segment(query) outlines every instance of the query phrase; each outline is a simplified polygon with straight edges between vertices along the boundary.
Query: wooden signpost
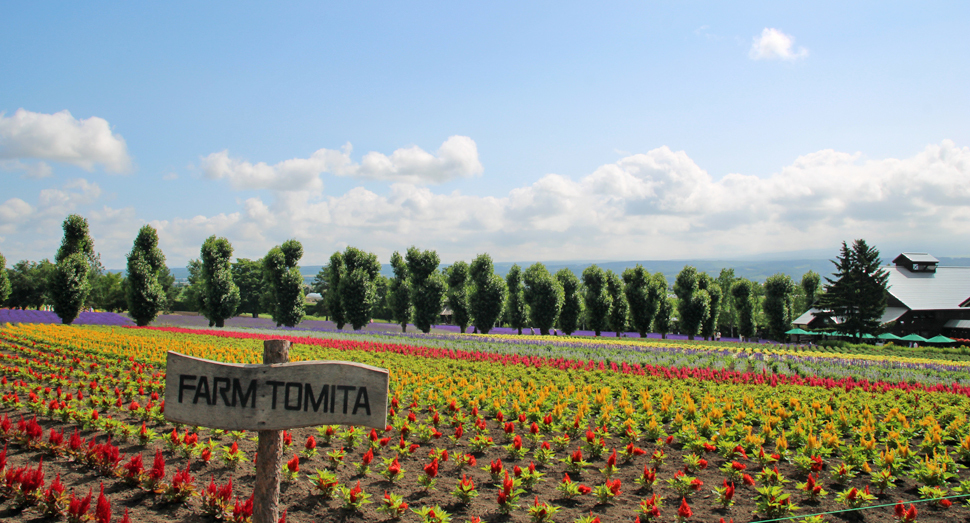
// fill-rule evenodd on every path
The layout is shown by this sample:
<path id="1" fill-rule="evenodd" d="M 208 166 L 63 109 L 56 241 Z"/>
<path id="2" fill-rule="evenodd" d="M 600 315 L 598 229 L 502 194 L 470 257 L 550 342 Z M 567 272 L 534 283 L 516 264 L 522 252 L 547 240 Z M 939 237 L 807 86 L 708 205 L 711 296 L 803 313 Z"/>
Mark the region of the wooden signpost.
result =
<path id="1" fill-rule="evenodd" d="M 318 361 L 288 363 L 289 340 L 265 340 L 262 365 L 230 364 L 186 356 L 171 351 L 167 353 L 165 416 L 168 421 L 227 430 L 257 430 L 258 438 L 253 523 L 277 523 L 282 460 L 282 429 L 338 424 L 363 426 L 379 429 L 385 429 L 389 377 L 388 370 L 352 362 Z"/>

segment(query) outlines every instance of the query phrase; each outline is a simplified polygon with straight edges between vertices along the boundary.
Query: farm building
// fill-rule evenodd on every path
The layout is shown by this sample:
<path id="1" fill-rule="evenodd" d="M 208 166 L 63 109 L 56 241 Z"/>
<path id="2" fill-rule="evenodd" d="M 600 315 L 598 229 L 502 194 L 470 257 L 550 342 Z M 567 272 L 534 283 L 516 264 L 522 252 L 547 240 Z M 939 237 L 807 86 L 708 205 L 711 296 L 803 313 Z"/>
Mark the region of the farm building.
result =
<path id="1" fill-rule="evenodd" d="M 887 285 L 887 306 L 880 323 L 895 322 L 891 330 L 894 334 L 901 335 L 915 333 L 928 338 L 940 334 L 953 338 L 970 338 L 970 267 L 939 267 L 939 260 L 927 253 L 902 253 L 893 260 L 892 264 L 884 268 L 889 274 Z M 796 327 L 807 329 L 822 327 L 820 319 L 813 316 L 819 310 L 811 309 L 793 322 Z"/>

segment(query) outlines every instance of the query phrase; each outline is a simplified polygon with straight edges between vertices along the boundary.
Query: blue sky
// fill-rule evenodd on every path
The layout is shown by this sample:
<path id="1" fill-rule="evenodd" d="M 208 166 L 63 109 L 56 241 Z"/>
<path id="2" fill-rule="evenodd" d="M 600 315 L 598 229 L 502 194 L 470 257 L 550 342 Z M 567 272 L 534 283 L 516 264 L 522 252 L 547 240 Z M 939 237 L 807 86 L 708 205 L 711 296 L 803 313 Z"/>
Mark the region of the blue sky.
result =
<path id="1" fill-rule="evenodd" d="M 120 269 L 139 226 L 155 225 L 170 265 L 182 267 L 211 233 L 229 238 L 240 257 L 257 258 L 289 237 L 304 242 L 306 265 L 323 264 L 331 252 L 352 245 L 378 253 L 382 261 L 411 245 L 434 249 L 448 262 L 487 252 L 500 261 L 725 258 L 811 252 L 833 258 L 841 241 L 863 237 L 889 255 L 904 249 L 953 256 L 970 254 L 970 35 L 970 5 L 959 2 L 811 2 L 631 2 L 275 3 L 35 3 L 0 6 L 6 25 L 0 36 L 0 252 L 13 261 L 54 257 L 65 215 L 75 212 L 86 216 L 106 266 Z"/>

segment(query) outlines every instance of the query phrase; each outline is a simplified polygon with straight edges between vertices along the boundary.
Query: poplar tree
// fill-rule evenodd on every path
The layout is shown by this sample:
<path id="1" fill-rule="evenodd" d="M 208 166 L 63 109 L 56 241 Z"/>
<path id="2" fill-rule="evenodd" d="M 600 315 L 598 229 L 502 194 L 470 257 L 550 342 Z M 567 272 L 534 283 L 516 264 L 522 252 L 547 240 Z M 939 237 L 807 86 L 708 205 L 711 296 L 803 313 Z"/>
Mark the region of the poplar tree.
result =
<path id="1" fill-rule="evenodd" d="M 588 267 L 583 271 L 582 276 L 585 292 L 584 298 L 587 317 L 588 328 L 594 331 L 595 336 L 600 336 L 602 331 L 608 327 L 608 316 L 612 304 L 612 300 L 607 288 L 606 273 L 600 268 L 594 264 Z"/>
<path id="2" fill-rule="evenodd" d="M 736 281 L 731 290 L 735 310 L 738 316 L 738 325 L 739 333 L 742 338 L 747 338 L 754 335 L 754 305 L 752 299 L 752 284 L 748 279 L 741 278 Z"/>
<path id="3" fill-rule="evenodd" d="M 448 304 L 452 312 L 452 322 L 459 327 L 462 334 L 464 334 L 469 323 L 470 319 L 469 285 L 469 265 L 463 261 L 457 261 L 447 269 L 447 275 L 448 287 L 447 298 Z"/>
<path id="4" fill-rule="evenodd" d="M 0 253 L 0 305 L 3 305 L 6 301 L 11 292 L 11 287 L 6 268 L 6 260 L 2 253 Z"/>
<path id="5" fill-rule="evenodd" d="M 77 318 L 87 299 L 91 289 L 89 275 L 95 255 L 93 247 L 94 243 L 89 235 L 87 220 L 73 213 L 63 221 L 64 238 L 55 258 L 56 266 L 51 275 L 50 290 L 54 311 L 60 318 L 63 324 L 69 325 Z"/>
<path id="6" fill-rule="evenodd" d="M 782 341 L 785 337 L 785 332 L 791 328 L 793 317 L 795 284 L 787 274 L 780 273 L 768 277 L 764 283 L 765 295 L 763 308 L 767 321 L 769 335 L 771 339 Z"/>
<path id="7" fill-rule="evenodd" d="M 715 279 L 705 273 L 700 273 L 698 282 L 700 288 L 706 291 L 710 300 L 707 316 L 703 320 L 701 324 L 701 333 L 705 340 L 711 339 L 714 337 L 718 327 L 718 321 L 721 308 L 720 303 L 722 299 L 722 289 Z"/>
<path id="8" fill-rule="evenodd" d="M 638 264 L 633 268 L 628 268 L 623 272 L 624 292 L 629 308 L 630 321 L 634 329 L 639 333 L 641 338 L 646 338 L 650 330 L 657 304 L 656 300 L 651 300 L 650 290 L 651 284 L 651 274 Z"/>
<path id="9" fill-rule="evenodd" d="M 240 292 L 240 304 L 238 312 L 251 314 L 252 318 L 257 318 L 261 309 L 260 298 L 265 291 L 268 282 L 264 276 L 264 260 L 252 260 L 244 258 L 238 258 L 232 265 L 233 280 Z"/>
<path id="10" fill-rule="evenodd" d="M 804 274 L 800 282 L 800 285 L 804 294 L 804 302 L 799 312 L 802 313 L 810 309 L 814 306 L 817 296 L 819 287 L 821 283 L 821 278 L 819 274 L 811 270 L 810 270 Z"/>
<path id="11" fill-rule="evenodd" d="M 623 282 L 617 274 L 610 270 L 606 272 L 607 280 L 607 291 L 611 299 L 611 304 L 608 316 L 608 322 L 610 329 L 614 331 L 617 338 L 626 330 L 629 307 L 627 299 L 625 295 Z"/>
<path id="12" fill-rule="evenodd" d="M 579 280 L 575 274 L 568 268 L 563 267 L 555 275 L 556 278 L 563 290 L 563 305 L 559 317 L 558 325 L 560 330 L 569 336 L 578 329 L 579 321 L 583 313 L 583 299 L 581 293 L 581 285 Z"/>
<path id="13" fill-rule="evenodd" d="M 327 268 L 327 275 L 329 282 L 327 294 L 324 298 L 327 302 L 328 309 L 332 320 L 336 325 L 337 329 L 342 329 L 346 322 L 346 318 L 342 303 L 340 291 L 340 283 L 343 270 L 343 256 L 338 250 L 330 258 L 330 262 Z"/>
<path id="14" fill-rule="evenodd" d="M 540 330 L 541 335 L 548 335 L 558 319 L 564 300 L 564 293 L 560 284 L 548 271 L 542 263 L 535 263 L 524 272 L 523 279 L 525 287 L 524 296 L 529 308 L 531 323 Z"/>
<path id="15" fill-rule="evenodd" d="M 406 262 L 399 252 L 395 251 L 392 255 L 391 260 L 391 265 L 393 270 L 394 276 L 390 283 L 389 296 L 388 300 L 393 317 L 396 322 L 401 325 L 402 331 L 406 333 L 407 325 L 411 318 L 412 312 L 410 283 L 408 270 Z"/>
<path id="16" fill-rule="evenodd" d="M 202 313 L 210 321 L 210 326 L 223 327 L 226 319 L 233 317 L 240 302 L 239 289 L 232 280 L 231 261 L 233 249 L 229 241 L 225 238 L 212 235 L 203 244 L 200 252 L 202 265 L 201 272 L 203 287 L 203 294 Z"/>
<path id="17" fill-rule="evenodd" d="M 411 294 L 411 301 L 413 305 L 413 317 L 415 326 L 425 333 L 430 332 L 431 326 L 438 323 L 446 290 L 446 283 L 442 274 L 437 270 L 440 262 L 437 253 L 432 250 L 421 251 L 416 247 L 411 246 L 408 250 L 405 257 L 410 278 Z"/>
<path id="18" fill-rule="evenodd" d="M 164 267 L 165 257 L 158 245 L 157 231 L 149 225 L 145 225 L 139 231 L 134 241 L 133 247 L 127 257 L 127 282 L 125 296 L 129 313 L 138 326 L 145 326 L 153 321 L 165 306 L 166 296 L 162 285 L 159 279 L 159 274 Z"/>
<path id="19" fill-rule="evenodd" d="M 509 325 L 512 329 L 517 329 L 518 334 L 522 335 L 522 328 L 526 326 L 528 311 L 525 301 L 521 269 L 518 264 L 513 264 L 506 276 L 506 285 L 508 293 L 508 297 L 506 305 L 506 309 Z"/>
<path id="20" fill-rule="evenodd" d="M 305 294 L 303 286 L 303 277 L 299 269 L 298 263 L 303 254 L 302 243 L 292 238 L 279 246 L 272 248 L 262 261 L 265 280 L 269 283 L 269 289 L 272 296 L 272 317 L 278 326 L 292 327 L 300 323 L 305 316 Z"/>
<path id="21" fill-rule="evenodd" d="M 380 273 L 381 267 L 376 255 L 353 247 L 347 247 L 343 255 L 339 286 L 341 309 L 346 321 L 350 323 L 354 330 L 359 330 L 370 322 L 378 299 L 376 280 Z"/>
<path id="22" fill-rule="evenodd" d="M 651 303 L 655 303 L 656 313 L 653 319 L 653 330 L 660 334 L 664 340 L 670 331 L 674 308 L 673 304 L 670 300 L 668 294 L 668 284 L 664 275 L 659 271 L 651 277 L 651 283 L 648 290 L 648 299 Z"/>
<path id="23" fill-rule="evenodd" d="M 711 298 L 707 290 L 701 288 L 701 279 L 695 267 L 685 266 L 675 279 L 674 291 L 678 298 L 678 311 L 680 318 L 680 326 L 682 331 L 687 334 L 689 340 L 693 340 L 703 322 L 709 317 L 711 305 Z"/>
<path id="24" fill-rule="evenodd" d="M 494 273 L 494 264 L 489 254 L 485 253 L 477 256 L 470 265 L 470 277 L 473 284 L 473 289 L 471 295 L 471 312 L 475 326 L 480 333 L 487 334 L 502 317 L 508 291 L 505 280 Z"/>

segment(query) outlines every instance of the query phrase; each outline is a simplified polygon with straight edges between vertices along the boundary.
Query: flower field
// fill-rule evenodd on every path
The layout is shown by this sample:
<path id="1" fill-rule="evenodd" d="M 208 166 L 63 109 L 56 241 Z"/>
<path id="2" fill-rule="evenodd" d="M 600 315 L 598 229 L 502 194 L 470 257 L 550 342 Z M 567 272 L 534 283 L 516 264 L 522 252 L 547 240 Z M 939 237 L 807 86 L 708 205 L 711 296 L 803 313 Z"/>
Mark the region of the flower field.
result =
<path id="1" fill-rule="evenodd" d="M 840 354 L 783 346 L 734 346 L 661 340 L 511 336 L 435 336 L 290 332 L 291 360 L 351 360 L 389 369 L 391 406 L 385 431 L 333 426 L 288 432 L 281 503 L 288 521 L 629 521 L 934 521 L 970 519 L 970 362 L 901 354 Z M 0 520 L 32 521 L 47 517 L 68 521 L 247 521 L 251 508 L 255 444 L 251 434 L 172 425 L 163 420 L 164 363 L 167 350 L 226 362 L 259 363 L 263 339 L 280 338 L 280 332 L 7 324 L 0 331 Z"/>

